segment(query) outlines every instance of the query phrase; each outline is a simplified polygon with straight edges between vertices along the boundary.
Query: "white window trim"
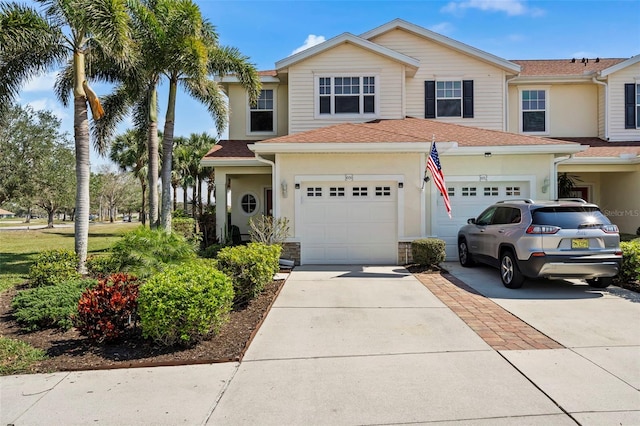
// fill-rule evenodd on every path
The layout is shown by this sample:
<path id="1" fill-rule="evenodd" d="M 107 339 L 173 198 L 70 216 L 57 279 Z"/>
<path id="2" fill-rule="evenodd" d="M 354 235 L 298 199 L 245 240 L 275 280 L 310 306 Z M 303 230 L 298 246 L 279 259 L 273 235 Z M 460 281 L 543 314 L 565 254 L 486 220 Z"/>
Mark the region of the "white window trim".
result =
<path id="1" fill-rule="evenodd" d="M 268 136 L 277 134 L 277 122 L 278 124 L 277 115 L 277 87 L 263 86 L 261 90 L 272 90 L 273 94 L 273 131 L 269 132 L 260 131 L 252 132 L 251 129 L 251 106 L 249 102 L 249 97 L 247 93 L 246 95 L 246 136 L 264 135 Z"/>
<path id="2" fill-rule="evenodd" d="M 463 78 L 442 78 L 435 80 L 435 110 L 437 119 L 458 119 L 463 117 L 463 94 L 464 96 L 463 87 Z M 448 100 L 457 99 L 460 101 L 460 115 L 456 116 L 438 116 L 438 99 Z M 439 98 L 437 94 L 438 92 L 438 82 L 460 82 L 460 98 Z"/>
<path id="3" fill-rule="evenodd" d="M 345 120 L 362 118 L 375 119 L 380 116 L 380 104 L 379 99 L 381 87 L 380 72 L 369 72 L 358 70 L 359 71 L 347 72 L 325 73 L 314 74 L 314 95 L 313 99 L 314 107 L 314 119 L 339 120 Z M 334 104 L 333 100 L 335 95 L 335 89 L 332 82 L 331 103 L 331 107 L 332 113 L 328 114 L 320 114 L 319 101 L 320 94 L 319 85 L 320 78 L 333 78 L 336 77 L 359 77 L 361 88 L 363 84 L 363 77 L 375 77 L 374 113 L 351 113 L 337 114 L 333 112 L 334 108 Z M 360 92 L 360 105 L 362 112 L 364 109 L 364 93 Z"/>
<path id="4" fill-rule="evenodd" d="M 546 136 L 550 134 L 551 123 L 550 122 L 550 113 L 551 101 L 550 90 L 551 86 L 518 86 L 518 110 L 519 132 L 522 134 L 538 136 Z M 531 91 L 534 90 L 545 90 L 545 132 L 525 132 L 523 129 L 523 112 L 522 107 L 523 95 L 523 91 Z"/>
<path id="5" fill-rule="evenodd" d="M 239 211 L 241 214 L 248 217 L 256 215 L 260 210 L 261 206 L 260 199 L 255 192 L 251 191 L 246 191 L 242 193 L 241 194 L 237 200 Z M 250 213 L 244 211 L 242 204 L 242 199 L 243 199 L 245 195 L 252 195 L 256 201 L 256 207 L 254 211 Z"/>

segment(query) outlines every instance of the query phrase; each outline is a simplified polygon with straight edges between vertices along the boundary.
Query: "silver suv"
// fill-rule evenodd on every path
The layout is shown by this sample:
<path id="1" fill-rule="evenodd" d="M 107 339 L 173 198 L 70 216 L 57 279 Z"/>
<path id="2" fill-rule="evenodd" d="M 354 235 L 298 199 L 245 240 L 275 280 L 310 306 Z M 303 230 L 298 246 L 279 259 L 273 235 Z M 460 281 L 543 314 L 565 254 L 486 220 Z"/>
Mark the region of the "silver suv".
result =
<path id="1" fill-rule="evenodd" d="M 576 278 L 585 279 L 590 286 L 600 288 L 608 287 L 619 270 L 622 258 L 618 228 L 609 221 L 595 204 L 591 204 L 579 199 L 535 202 L 529 199 L 502 201 L 490 206 L 476 218 L 472 218 L 458 231 L 458 254 L 461 265 L 468 267 L 479 261 L 499 268 L 502 282 L 506 288 L 520 288 L 526 278 L 549 278 L 553 279 Z"/>

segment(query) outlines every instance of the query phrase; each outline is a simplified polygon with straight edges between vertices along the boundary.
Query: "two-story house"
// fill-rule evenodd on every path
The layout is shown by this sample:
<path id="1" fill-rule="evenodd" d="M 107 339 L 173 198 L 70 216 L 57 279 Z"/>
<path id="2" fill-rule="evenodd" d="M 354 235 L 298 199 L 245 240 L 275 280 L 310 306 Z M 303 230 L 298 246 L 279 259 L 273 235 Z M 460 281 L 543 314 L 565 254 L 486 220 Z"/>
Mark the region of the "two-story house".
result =
<path id="1" fill-rule="evenodd" d="M 613 212 L 611 219 L 625 232 L 634 232 L 640 224 L 640 156 L 640 112 L 640 55 L 629 59 L 586 59 L 554 61 L 508 61 L 407 22 L 396 19 L 359 36 L 346 33 L 277 62 L 274 70 L 261 72 L 262 90 L 258 103 L 251 105 L 236 78 L 228 75 L 220 80 L 230 100 L 229 140 L 219 141 L 202 160 L 203 165 L 215 168 L 218 236 L 223 238 L 232 224 L 246 234 L 249 217 L 262 214 L 289 218 L 292 233 L 284 249 L 300 263 L 405 263 L 413 239 L 435 236 L 446 240 L 448 258 L 455 258 L 457 229 L 493 201 L 511 198 L 557 199 L 557 175 L 566 172 L 578 184 L 575 192 Z M 431 181 L 425 181 L 425 167 L 432 141 L 437 145 L 452 207 L 452 218 L 447 215 L 442 197 Z"/>

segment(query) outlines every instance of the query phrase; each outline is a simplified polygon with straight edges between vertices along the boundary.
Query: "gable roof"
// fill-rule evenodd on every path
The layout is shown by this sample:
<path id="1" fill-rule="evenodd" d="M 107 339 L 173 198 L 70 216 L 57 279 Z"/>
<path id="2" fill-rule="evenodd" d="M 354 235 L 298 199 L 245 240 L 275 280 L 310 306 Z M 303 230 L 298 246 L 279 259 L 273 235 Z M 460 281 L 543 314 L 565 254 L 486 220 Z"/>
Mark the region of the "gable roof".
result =
<path id="1" fill-rule="evenodd" d="M 340 45 L 347 43 L 354 45 L 392 60 L 403 64 L 415 73 L 420 64 L 419 60 L 361 38 L 349 33 L 344 33 L 338 36 L 276 62 L 276 69 L 280 72 L 287 72 L 283 69 Z"/>
<path id="2" fill-rule="evenodd" d="M 640 163 L 640 141 L 624 142 L 610 142 L 594 137 L 577 137 L 573 138 L 561 138 L 564 140 L 575 142 L 588 146 L 586 150 L 575 154 L 574 158 L 568 161 L 571 163 L 583 163 L 587 162 L 592 163 L 597 162 L 614 163 Z"/>
<path id="3" fill-rule="evenodd" d="M 507 71 L 517 73 L 521 70 L 519 65 L 489 53 L 424 28 L 401 19 L 395 19 L 374 29 L 360 35 L 361 38 L 369 40 L 383 34 L 396 29 L 401 29 L 417 35 L 447 47 L 485 62 L 489 63 Z"/>
<path id="4" fill-rule="evenodd" d="M 627 67 L 635 64 L 640 62 L 640 53 L 624 61 L 614 65 L 604 70 L 599 74 L 603 77 L 605 77 L 612 73 L 616 72 Z"/>
<path id="5" fill-rule="evenodd" d="M 403 119 L 379 120 L 357 124 L 351 123 L 339 124 L 257 142 L 252 149 L 257 152 L 308 152 L 312 150 L 334 150 L 353 149 L 359 151 L 366 149 L 372 152 L 384 149 L 391 149 L 390 144 L 402 144 L 407 153 L 412 145 L 416 145 L 415 149 L 421 150 L 430 145 L 430 141 L 455 143 L 460 149 L 459 153 L 483 152 L 488 148 L 496 151 L 515 153 L 535 152 L 542 153 L 572 153 L 587 149 L 579 144 L 567 141 L 516 134 L 448 123 L 434 120 L 417 118 L 407 118 Z"/>
<path id="6" fill-rule="evenodd" d="M 205 166 L 219 166 L 223 165 L 234 166 L 264 166 L 255 159 L 255 154 L 248 148 L 248 144 L 254 143 L 256 141 L 236 140 L 221 140 L 213 146 L 201 160 L 201 164 Z"/>

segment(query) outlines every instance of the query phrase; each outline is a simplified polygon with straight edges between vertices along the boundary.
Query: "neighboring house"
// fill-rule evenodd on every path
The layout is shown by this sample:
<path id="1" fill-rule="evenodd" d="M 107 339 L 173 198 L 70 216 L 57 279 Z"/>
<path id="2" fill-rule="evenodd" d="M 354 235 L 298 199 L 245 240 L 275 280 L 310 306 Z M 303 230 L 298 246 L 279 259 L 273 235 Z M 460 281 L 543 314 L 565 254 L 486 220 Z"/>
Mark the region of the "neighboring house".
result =
<path id="1" fill-rule="evenodd" d="M 0 219 L 9 218 L 11 218 L 15 216 L 15 213 L 0 208 Z"/>
<path id="2" fill-rule="evenodd" d="M 432 235 L 446 240 L 448 258 L 456 258 L 456 230 L 493 201 L 510 198 L 555 199 L 558 172 L 567 172 L 588 189 L 583 194 L 591 201 L 606 204 L 613 213 L 610 218 L 626 232 L 635 232 L 640 220 L 633 212 L 640 206 L 640 158 L 636 141 L 640 141 L 640 56 L 628 59 L 545 61 L 508 61 L 404 21 L 395 20 L 359 36 L 346 33 L 277 62 L 275 70 L 261 73 L 263 89 L 257 105 L 249 105 L 247 95 L 233 75 L 220 79 L 230 100 L 230 140 L 220 142 L 202 159 L 202 165 L 216 168 L 217 232 L 223 239 L 232 223 L 246 234 L 249 218 L 262 213 L 290 219 L 291 235 L 285 246 L 286 254 L 301 263 L 404 263 L 410 260 L 410 241 Z M 441 196 L 431 182 L 424 182 L 426 158 L 433 140 L 437 144 L 452 206 L 452 220 L 446 215 Z"/>

